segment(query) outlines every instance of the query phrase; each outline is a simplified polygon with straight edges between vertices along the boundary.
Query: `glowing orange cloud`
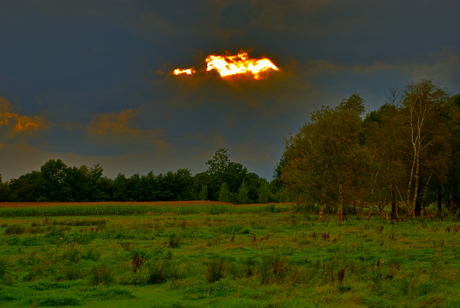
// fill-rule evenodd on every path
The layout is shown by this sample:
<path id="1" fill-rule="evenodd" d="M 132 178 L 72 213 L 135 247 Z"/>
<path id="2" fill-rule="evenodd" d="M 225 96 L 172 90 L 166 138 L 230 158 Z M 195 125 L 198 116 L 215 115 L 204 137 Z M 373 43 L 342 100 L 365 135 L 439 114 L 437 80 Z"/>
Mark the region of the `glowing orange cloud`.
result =
<path id="1" fill-rule="evenodd" d="M 12 119 L 16 121 L 14 127 L 15 128 L 11 127 L 15 132 L 28 131 L 31 129 L 38 130 L 39 126 L 43 126 L 45 123 L 40 117 L 36 116 L 33 119 L 25 115 L 21 115 L 13 112 L 11 112 L 12 107 L 10 103 L 4 98 L 0 96 L 0 126 L 9 126 L 9 119 Z M 21 122 L 26 124 L 21 125 Z"/>
<path id="2" fill-rule="evenodd" d="M 137 134 L 139 133 L 136 129 L 130 128 L 130 122 L 133 116 L 133 109 L 127 109 L 118 113 L 114 113 L 104 114 L 99 116 L 93 120 L 88 128 L 90 132 L 96 134 L 101 135 L 107 132 L 122 133 L 126 133 Z"/>
<path id="3" fill-rule="evenodd" d="M 248 53 L 242 52 L 236 55 L 209 55 L 205 60 L 207 64 L 207 71 L 216 70 L 222 78 L 223 77 L 246 74 L 252 74 L 254 79 L 262 79 L 268 76 L 264 74 L 272 70 L 278 71 L 279 70 L 268 58 L 256 59 L 249 59 Z M 178 69 L 173 70 L 173 74 L 177 75 L 182 74 L 186 74 L 190 75 L 196 72 L 192 69 Z"/>
<path id="4" fill-rule="evenodd" d="M 259 59 L 249 59 L 247 53 L 243 52 L 238 54 L 234 56 L 219 56 L 211 55 L 206 58 L 207 66 L 207 72 L 213 69 L 217 71 L 222 77 L 235 75 L 242 74 L 252 73 L 255 79 L 261 79 L 263 78 L 261 74 L 271 69 L 276 71 L 280 70 L 267 58 Z"/>
<path id="5" fill-rule="evenodd" d="M 196 72 L 195 71 L 193 68 L 187 69 L 180 69 L 178 68 L 173 71 L 173 74 L 177 75 L 184 74 L 190 75 Z"/>

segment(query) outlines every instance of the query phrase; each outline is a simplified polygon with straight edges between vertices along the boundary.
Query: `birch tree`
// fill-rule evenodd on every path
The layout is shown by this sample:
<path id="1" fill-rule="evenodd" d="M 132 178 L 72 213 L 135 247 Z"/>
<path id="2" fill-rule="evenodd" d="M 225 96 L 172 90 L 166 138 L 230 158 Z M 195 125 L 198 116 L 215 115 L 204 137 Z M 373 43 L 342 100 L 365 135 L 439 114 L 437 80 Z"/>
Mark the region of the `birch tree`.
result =
<path id="1" fill-rule="evenodd" d="M 430 80 L 424 80 L 418 83 L 411 83 L 406 86 L 404 93 L 403 106 L 408 115 L 410 130 L 411 158 L 411 166 L 407 189 L 406 202 L 406 211 L 408 216 L 413 216 L 421 214 L 415 211 L 415 207 L 419 193 L 420 169 L 421 155 L 426 151 L 428 147 L 433 146 L 442 136 L 437 131 L 438 129 L 436 125 L 432 125 L 441 106 L 446 103 L 449 98 L 445 90 L 436 85 Z"/>

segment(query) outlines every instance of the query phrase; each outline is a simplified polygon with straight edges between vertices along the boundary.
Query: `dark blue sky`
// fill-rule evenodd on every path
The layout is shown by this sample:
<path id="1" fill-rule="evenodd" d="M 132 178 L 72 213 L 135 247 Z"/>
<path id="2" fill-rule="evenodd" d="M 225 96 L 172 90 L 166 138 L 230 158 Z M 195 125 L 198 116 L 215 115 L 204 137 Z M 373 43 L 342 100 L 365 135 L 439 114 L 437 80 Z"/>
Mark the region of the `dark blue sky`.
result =
<path id="1" fill-rule="evenodd" d="M 323 105 L 335 106 L 343 99 L 356 92 L 363 96 L 368 112 L 384 104 L 384 95 L 389 88 L 428 78 L 445 87 L 453 94 L 460 93 L 460 3 L 456 1 L 273 1 L 102 1 L 24 1 L 0 0 L 0 171 L 5 181 L 41 167 L 49 158 L 61 158 L 70 166 L 101 164 L 109 178 L 121 172 L 129 176 L 136 172 L 145 174 L 152 169 L 155 174 L 187 167 L 194 173 L 205 171 L 206 162 L 220 146 L 228 148 L 232 160 L 242 163 L 251 171 L 270 180 L 273 169 L 283 152 L 283 137 L 296 132 L 307 121 L 312 110 Z M 200 73 L 193 76 L 171 76 L 169 72 L 178 67 L 205 68 L 205 58 L 210 54 L 235 53 L 246 50 L 252 58 L 269 57 L 281 70 L 262 80 L 221 79 L 216 73 Z"/>

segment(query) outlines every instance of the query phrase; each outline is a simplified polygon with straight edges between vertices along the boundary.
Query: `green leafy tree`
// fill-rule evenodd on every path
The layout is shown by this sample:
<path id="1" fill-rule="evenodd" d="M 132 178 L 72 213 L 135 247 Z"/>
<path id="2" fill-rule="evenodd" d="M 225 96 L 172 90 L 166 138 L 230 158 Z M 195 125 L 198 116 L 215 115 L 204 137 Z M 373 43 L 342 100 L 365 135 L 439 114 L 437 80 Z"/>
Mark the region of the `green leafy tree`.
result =
<path id="1" fill-rule="evenodd" d="M 199 196 L 199 200 L 207 200 L 208 198 L 208 192 L 207 185 L 202 185 L 201 192 L 200 190 Z"/>
<path id="2" fill-rule="evenodd" d="M 205 200 L 217 200 L 218 191 L 221 187 L 215 187 L 215 185 L 212 180 L 212 177 L 206 172 L 202 172 L 194 175 L 192 181 L 192 188 L 194 192 L 198 199 L 200 199 L 200 193 L 204 184 L 207 188 L 207 199 Z M 216 196 L 214 199 L 213 194 L 213 186 L 215 191 L 216 189 L 217 191 Z"/>
<path id="3" fill-rule="evenodd" d="M 40 201 L 62 202 L 71 199 L 71 188 L 66 181 L 67 171 L 68 167 L 66 165 L 62 160 L 58 159 L 57 160 L 51 159 L 42 166 L 40 170 L 40 174 L 41 174 L 39 182 L 40 192 Z"/>
<path id="4" fill-rule="evenodd" d="M 365 112 L 364 101 L 359 94 L 355 93 L 354 93 L 347 99 L 344 98 L 341 102 L 337 107 L 336 109 L 341 110 L 347 110 L 352 111 L 359 115 L 360 115 Z"/>
<path id="5" fill-rule="evenodd" d="M 359 109 L 362 102 L 355 97 L 352 104 L 341 103 L 337 108 L 324 107 L 311 113 L 311 122 L 302 127 L 300 132 L 286 141 L 286 149 L 284 155 L 284 164 L 281 180 L 287 184 L 289 188 L 297 193 L 298 201 L 300 197 L 313 202 L 318 202 L 322 207 L 333 204 L 337 205 L 339 217 L 343 214 L 344 201 L 351 202 L 343 198 L 347 196 L 356 196 L 356 192 L 360 191 L 363 180 L 356 175 L 365 174 L 365 163 L 367 159 L 367 155 L 362 145 L 364 137 L 360 115 L 364 107 Z"/>
<path id="6" fill-rule="evenodd" d="M 127 179 L 125 175 L 123 173 L 119 173 L 115 179 L 114 178 L 113 187 L 113 200 L 116 201 L 128 201 L 128 196 L 126 186 Z"/>
<path id="7" fill-rule="evenodd" d="M 110 197 L 109 192 L 104 191 L 104 184 L 102 180 L 103 176 L 103 168 L 99 163 L 97 164 L 96 164 L 92 167 L 88 169 L 88 173 L 87 175 L 91 188 L 89 195 L 89 199 L 93 201 L 104 201 L 109 199 Z"/>
<path id="8" fill-rule="evenodd" d="M 141 178 L 142 187 L 144 194 L 144 200 L 147 201 L 159 201 L 159 185 L 157 177 L 154 175 L 153 171 L 150 171 L 147 175 L 143 175 Z"/>
<path id="9" fill-rule="evenodd" d="M 9 192 L 10 192 L 8 200 L 14 202 L 14 201 L 19 202 L 36 202 L 39 198 L 39 186 L 40 172 L 36 171 L 31 172 L 21 176 L 17 179 L 12 179 L 9 183 Z"/>
<path id="10" fill-rule="evenodd" d="M 270 201 L 270 186 L 268 182 L 264 179 L 263 178 L 262 182 L 259 187 L 258 192 L 258 202 L 261 203 L 266 203 Z"/>
<path id="11" fill-rule="evenodd" d="M 65 185 L 70 191 L 69 195 L 71 199 L 66 201 L 82 202 L 91 201 L 95 201 L 91 195 L 91 191 L 93 188 L 90 181 L 89 173 L 84 164 L 80 168 L 74 167 L 68 168 L 66 172 Z"/>
<path id="12" fill-rule="evenodd" d="M 248 195 L 249 193 L 249 189 L 246 183 L 246 181 L 243 181 L 239 189 L 238 190 L 236 203 L 239 204 L 244 204 L 248 203 L 249 199 Z"/>
<path id="13" fill-rule="evenodd" d="M 447 183 L 444 186 L 441 182 L 437 187 L 437 192 L 438 212 L 442 213 L 443 198 L 448 198 L 451 208 L 454 202 L 457 206 L 457 212 L 459 212 L 460 194 L 460 93 L 451 97 L 450 102 L 450 111 L 451 119 L 449 122 L 449 128 L 451 136 L 450 144 L 451 150 Z"/>
<path id="14" fill-rule="evenodd" d="M 221 186 L 218 197 L 218 201 L 223 202 L 231 202 L 231 194 L 228 188 L 228 186 L 224 181 Z"/>
<path id="15" fill-rule="evenodd" d="M 404 116 L 397 104 L 391 103 L 395 100 L 390 100 L 377 110 L 372 112 L 367 115 L 364 121 L 364 128 L 366 135 L 366 144 L 370 157 L 370 168 L 367 188 L 369 197 L 368 201 L 378 206 L 382 214 L 386 204 L 391 200 L 392 209 L 391 212 L 391 220 L 396 219 L 398 215 L 397 208 L 397 200 L 404 200 L 401 192 L 405 189 L 407 175 L 406 158 L 404 154 L 406 147 L 405 135 L 407 135 L 407 127 L 404 123 Z"/>
<path id="16" fill-rule="evenodd" d="M 228 149 L 224 148 L 219 148 L 214 155 L 212 159 L 207 161 L 206 164 L 208 167 L 208 173 L 211 174 L 219 175 L 224 173 L 227 169 L 231 162 L 230 161 L 229 156 Z"/>
<path id="17" fill-rule="evenodd" d="M 208 170 L 206 172 L 210 178 L 210 183 L 208 186 L 210 193 L 214 199 L 218 198 L 219 191 L 221 187 L 221 185 L 225 182 L 228 186 L 229 191 L 232 193 L 236 193 L 243 180 L 245 180 L 248 174 L 247 168 L 242 165 L 242 164 L 230 161 L 229 156 L 230 156 L 226 148 L 220 148 L 214 155 L 212 159 L 207 161 L 206 164 L 208 166 Z M 255 190 L 255 194 L 257 194 L 257 190 Z"/>
<path id="18" fill-rule="evenodd" d="M 165 175 L 161 174 L 158 176 L 158 180 L 159 190 L 161 194 L 160 200 L 168 201 L 187 200 L 191 200 L 196 198 L 193 188 L 193 179 L 191 173 L 189 169 L 179 169 L 175 172 L 168 171 Z"/>
<path id="19" fill-rule="evenodd" d="M 282 173 L 282 169 L 284 166 L 284 157 L 283 155 L 280 159 L 280 160 L 275 167 L 273 173 L 273 179 L 270 184 L 273 188 L 274 191 L 273 192 L 275 193 L 281 188 L 282 184 L 281 177 Z"/>
<path id="20" fill-rule="evenodd" d="M 143 198 L 143 194 L 140 175 L 136 173 L 131 176 L 131 177 L 127 179 L 126 184 L 126 192 L 129 201 L 141 201 Z"/>

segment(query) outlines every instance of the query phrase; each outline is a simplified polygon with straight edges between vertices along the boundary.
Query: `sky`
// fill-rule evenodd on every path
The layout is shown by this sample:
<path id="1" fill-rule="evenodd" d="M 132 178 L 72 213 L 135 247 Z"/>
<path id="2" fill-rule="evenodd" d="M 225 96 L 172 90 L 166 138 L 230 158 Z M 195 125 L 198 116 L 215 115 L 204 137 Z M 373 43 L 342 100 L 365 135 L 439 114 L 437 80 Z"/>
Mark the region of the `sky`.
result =
<path id="1" fill-rule="evenodd" d="M 48 159 L 61 159 L 69 166 L 102 164 L 106 176 L 159 173 L 187 168 L 194 174 L 207 170 L 206 163 L 220 147 L 227 148 L 232 161 L 243 164 L 250 171 L 271 181 L 273 170 L 284 151 L 284 139 L 297 132 L 308 121 L 312 111 L 323 106 L 335 106 L 355 92 L 364 99 L 367 113 L 384 104 L 389 87 L 403 88 L 408 83 L 430 78 L 453 94 L 460 93 L 460 1 L 446 1 L 294 0 L 290 1 L 262 0 L 163 1 L 85 0 L 0 0 L 0 173 L 5 181 L 40 168 Z M 215 71 L 206 71 L 206 56 L 211 55 L 235 54 L 246 51 L 251 59 L 269 58 L 279 69 L 258 80 L 246 76 L 221 78 Z M 174 68 L 196 68 L 196 75 L 171 75 Z"/>

